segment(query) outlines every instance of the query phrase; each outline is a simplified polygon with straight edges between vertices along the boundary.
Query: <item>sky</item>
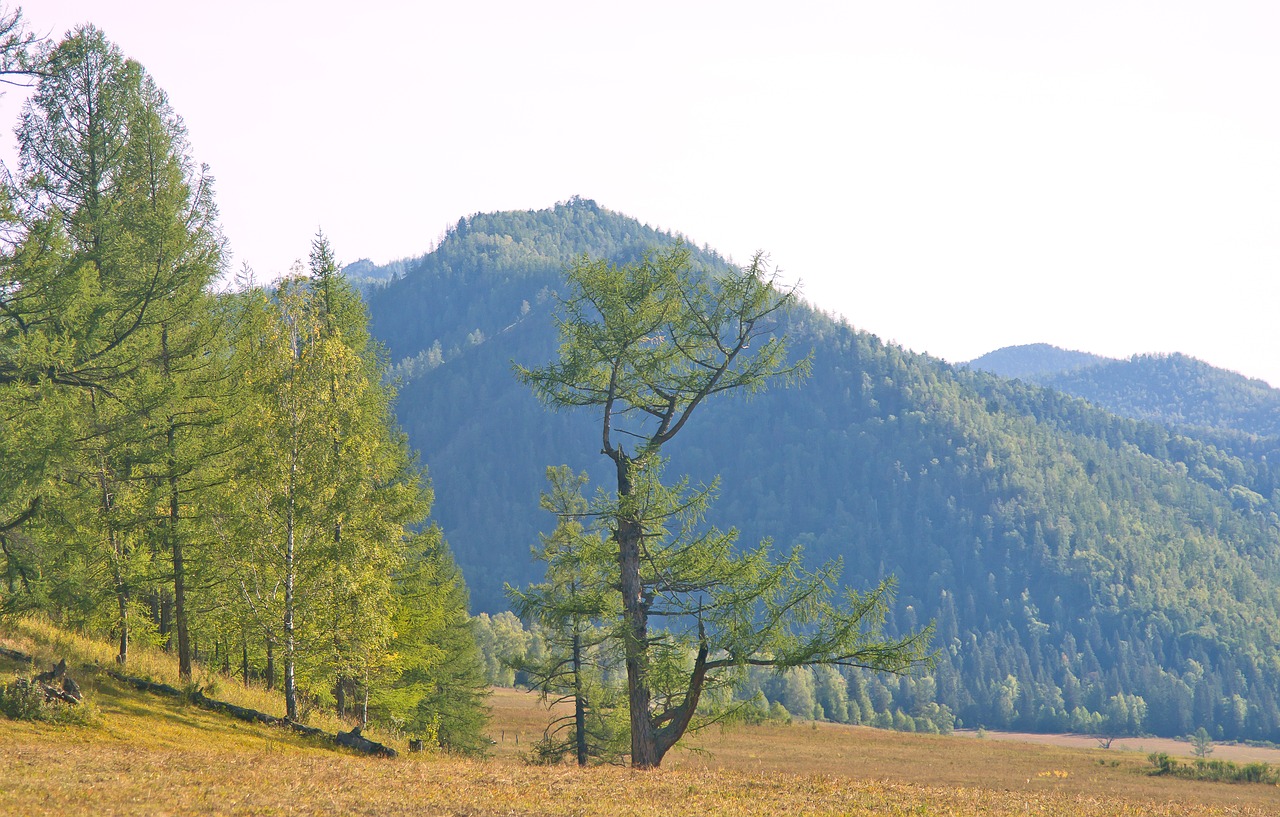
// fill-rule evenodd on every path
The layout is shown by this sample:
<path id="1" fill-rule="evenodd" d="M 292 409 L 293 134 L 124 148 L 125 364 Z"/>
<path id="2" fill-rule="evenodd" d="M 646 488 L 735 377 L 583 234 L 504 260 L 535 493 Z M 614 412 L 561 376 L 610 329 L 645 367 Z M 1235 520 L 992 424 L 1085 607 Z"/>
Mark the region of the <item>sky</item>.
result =
<path id="1" fill-rule="evenodd" d="M 1084 0 L 1068 3 L 981 0 L 792 2 L 499 0 L 463 2 L 284 0 L 40 0 L 23 7 L 31 27 L 56 39 L 77 23 L 92 22 L 153 75 L 187 125 L 195 158 L 212 169 L 234 270 L 247 263 L 261 280 L 278 276 L 306 254 L 317 228 L 327 232 L 341 261 L 387 261 L 424 254 L 460 216 L 499 210 L 544 208 L 578 195 L 744 261 L 759 249 L 818 307 L 908 348 L 959 363 L 1004 346 L 1042 342 L 1114 357 L 1177 351 L 1280 385 L 1280 3 Z M 0 151 L 10 165 L 21 93 L 10 90 L 0 102 Z"/>

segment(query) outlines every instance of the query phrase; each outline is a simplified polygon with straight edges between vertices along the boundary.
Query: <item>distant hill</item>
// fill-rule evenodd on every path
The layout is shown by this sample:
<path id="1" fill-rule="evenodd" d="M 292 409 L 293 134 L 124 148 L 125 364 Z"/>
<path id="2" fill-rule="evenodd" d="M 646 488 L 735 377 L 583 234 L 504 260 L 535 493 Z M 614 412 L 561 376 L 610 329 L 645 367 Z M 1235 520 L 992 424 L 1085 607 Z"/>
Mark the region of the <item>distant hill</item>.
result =
<path id="1" fill-rule="evenodd" d="M 383 265 L 378 265 L 368 259 L 361 259 L 344 266 L 341 273 L 363 292 L 371 288 L 384 285 L 392 280 L 403 275 L 407 265 L 406 261 L 402 260 Z"/>
<path id="2" fill-rule="evenodd" d="M 1166 354 L 1141 354 L 1122 360 L 1063 349 L 1046 343 L 1005 347 L 959 365 L 1042 385 L 1082 398 L 1115 414 L 1154 422 L 1173 428 L 1239 432 L 1260 437 L 1280 437 L 1280 389 L 1180 353 Z"/>
<path id="3" fill-rule="evenodd" d="M 1052 374 L 1067 372 L 1106 362 L 1112 359 L 1084 352 L 1068 350 L 1042 343 L 1004 347 L 986 354 L 961 365 L 977 370 L 989 372 L 1003 377 L 1030 380 Z"/>
<path id="4" fill-rule="evenodd" d="M 1155 421 L 1172 427 L 1185 427 L 1235 431 L 1267 437 L 1280 437 L 1280 391 L 1257 379 L 1251 379 L 1182 354 L 1156 355 L 1148 354 L 1073 370 L 1047 374 L 1036 379 L 1039 383 L 1083 398 L 1096 405 L 1125 416 Z"/>
<path id="5" fill-rule="evenodd" d="M 813 375 L 801 388 L 771 390 L 747 400 L 711 400 L 669 449 L 671 472 L 707 483 L 720 474 L 722 493 L 709 521 L 739 528 L 747 544 L 771 536 L 782 548 L 801 543 L 812 562 L 840 558 L 850 587 L 865 587 L 892 573 L 900 589 L 888 626 L 899 631 L 935 620 L 938 664 L 928 679 L 886 683 L 883 702 L 861 688 L 866 707 L 912 709 L 934 700 L 974 726 L 1096 731 L 1104 716 L 1144 731 L 1177 736 L 1211 724 L 1215 738 L 1280 738 L 1280 515 L 1280 484 L 1269 459 L 1156 423 L 1117 415 L 1058 391 L 917 355 L 802 307 L 782 327 L 798 352 L 813 351 Z M 577 412 L 551 413 L 513 379 L 511 361 L 540 365 L 557 353 L 552 317 L 563 264 L 582 252 L 624 263 L 674 238 L 585 200 L 573 200 L 542 211 L 480 214 L 461 220 L 432 253 L 406 263 L 403 274 L 368 292 L 372 330 L 386 345 L 402 385 L 397 414 L 431 472 L 437 497 L 433 510 L 465 574 L 476 611 L 505 609 L 502 587 L 541 578 L 528 550 L 553 523 L 537 506 L 546 466 L 563 463 L 590 472 L 596 485 L 610 484 L 593 417 Z M 707 272 L 727 265 L 705 250 L 695 260 Z"/>

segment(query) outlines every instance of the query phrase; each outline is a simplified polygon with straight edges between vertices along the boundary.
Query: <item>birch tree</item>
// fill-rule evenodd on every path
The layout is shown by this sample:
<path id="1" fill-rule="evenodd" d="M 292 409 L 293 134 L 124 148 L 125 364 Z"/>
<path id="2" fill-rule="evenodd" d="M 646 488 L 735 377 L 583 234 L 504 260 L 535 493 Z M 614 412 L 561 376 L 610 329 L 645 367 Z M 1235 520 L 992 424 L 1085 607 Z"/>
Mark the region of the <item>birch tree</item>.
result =
<path id="1" fill-rule="evenodd" d="M 254 396 L 253 407 L 238 420 L 246 437 L 253 438 L 230 490 L 241 507 L 226 535 L 230 552 L 236 553 L 242 598 L 267 641 L 282 650 L 286 704 L 290 718 L 297 718 L 298 683 L 342 694 L 348 680 L 360 681 L 367 700 L 368 683 L 386 661 L 396 600 L 393 578 L 405 563 L 411 527 L 424 520 L 430 500 L 391 413 L 392 392 L 381 379 L 382 364 L 368 336 L 362 303 L 338 273 L 323 235 L 314 244 L 309 274 L 299 271 L 280 282 L 274 294 L 247 293 L 242 341 L 249 346 L 246 379 Z M 233 542 L 249 545 L 237 551 Z"/>

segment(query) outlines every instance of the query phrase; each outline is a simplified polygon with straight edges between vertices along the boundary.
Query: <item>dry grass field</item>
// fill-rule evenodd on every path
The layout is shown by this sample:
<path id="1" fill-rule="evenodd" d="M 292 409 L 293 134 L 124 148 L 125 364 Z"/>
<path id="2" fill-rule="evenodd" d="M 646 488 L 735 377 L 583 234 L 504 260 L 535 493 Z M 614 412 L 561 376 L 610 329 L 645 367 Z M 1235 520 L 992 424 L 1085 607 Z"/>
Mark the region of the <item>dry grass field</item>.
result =
<path id="1" fill-rule="evenodd" d="M 304 815 L 319 814 L 388 815 L 1066 815 L 1280 815 L 1280 790 L 1272 786 L 1197 783 L 1149 776 L 1144 753 L 1042 745 L 985 738 L 911 735 L 827 724 L 709 729 L 669 757 L 661 771 L 642 774 L 621 768 L 536 767 L 523 764 L 519 755 L 540 735 L 547 716 L 531 694 L 499 689 L 492 695 L 494 756 L 480 761 L 426 753 L 385 760 L 360 757 L 305 741 L 276 729 L 244 724 L 187 705 L 125 689 L 85 664 L 101 660 L 92 646 L 33 624 L 0 632 L 0 644 L 36 654 L 43 660 L 67 653 L 96 710 L 90 725 L 59 727 L 0 719 L 0 815 Z M 274 709 L 273 696 L 222 679 L 218 696 L 246 705 Z M 166 656 L 153 654 L 140 662 L 156 680 L 171 680 Z M 0 676 L 7 676 L 15 665 L 0 661 Z"/>

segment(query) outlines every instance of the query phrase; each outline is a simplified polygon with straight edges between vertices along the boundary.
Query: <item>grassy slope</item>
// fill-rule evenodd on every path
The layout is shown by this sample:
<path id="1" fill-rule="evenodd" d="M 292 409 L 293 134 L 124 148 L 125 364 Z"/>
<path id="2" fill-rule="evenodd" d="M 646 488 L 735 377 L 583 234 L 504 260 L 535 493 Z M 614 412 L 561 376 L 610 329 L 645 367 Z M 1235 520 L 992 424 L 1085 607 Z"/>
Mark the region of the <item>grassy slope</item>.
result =
<path id="1" fill-rule="evenodd" d="M 676 752 L 659 773 L 636 773 L 619 768 L 530 767 L 517 757 L 539 735 L 546 717 L 530 694 L 498 690 L 493 697 L 494 758 L 481 761 L 429 755 L 405 755 L 393 761 L 364 758 L 319 746 L 272 728 L 253 726 L 124 688 L 85 665 L 102 659 L 96 646 L 33 624 L 0 630 L 0 643 L 37 655 L 42 662 L 66 654 L 97 712 L 93 726 L 63 727 L 0 720 L 0 814 L 294 814 L 606 815 L 873 814 L 1114 815 L 1273 814 L 1280 811 L 1280 789 L 1268 786 L 1211 784 L 1148 777 L 1143 754 L 1066 748 L 957 737 L 911 735 L 823 724 L 707 730 L 692 745 L 705 751 Z M 241 704 L 276 710 L 278 700 L 222 679 L 217 694 Z M 164 655 L 149 655 L 131 670 L 169 681 L 172 667 Z M 16 669 L 10 661 L 0 665 L 0 674 Z"/>

